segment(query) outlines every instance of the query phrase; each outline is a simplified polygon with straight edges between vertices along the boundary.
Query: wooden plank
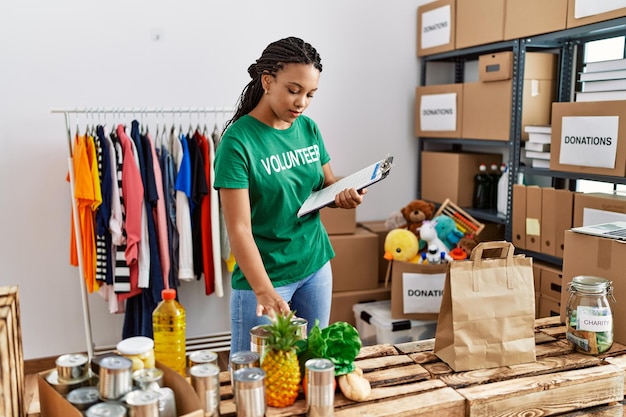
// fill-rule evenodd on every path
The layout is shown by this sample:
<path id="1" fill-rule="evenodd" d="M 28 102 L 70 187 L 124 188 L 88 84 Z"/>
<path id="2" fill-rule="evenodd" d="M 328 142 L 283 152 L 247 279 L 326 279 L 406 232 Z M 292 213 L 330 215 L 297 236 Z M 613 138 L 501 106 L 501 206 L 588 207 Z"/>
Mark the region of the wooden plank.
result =
<path id="1" fill-rule="evenodd" d="M 379 371 L 364 373 L 364 377 L 369 381 L 372 387 L 402 384 L 418 381 L 430 378 L 430 373 L 425 368 L 418 364 L 414 364 L 401 367 L 389 369 L 384 369 Z"/>
<path id="2" fill-rule="evenodd" d="M 483 384 L 523 377 L 536 376 L 567 370 L 586 368 L 596 366 L 601 363 L 601 359 L 593 356 L 576 353 L 565 354 L 567 355 L 543 357 L 539 359 L 535 362 L 501 367 L 460 372 L 446 374 L 439 377 L 447 384 L 454 388 L 461 388 L 473 385 Z"/>
<path id="3" fill-rule="evenodd" d="M 387 356 L 375 358 L 360 360 L 355 361 L 355 365 L 360 368 L 365 372 L 370 372 L 382 369 L 389 369 L 413 364 L 415 363 L 411 358 L 406 355 L 397 355 L 395 356 Z"/>
<path id="4" fill-rule="evenodd" d="M 562 324 L 559 316 L 552 316 L 548 317 L 540 318 L 535 319 L 535 328 L 544 330 L 542 329 L 549 327 L 559 326 Z"/>
<path id="5" fill-rule="evenodd" d="M 407 354 L 421 352 L 429 351 L 433 351 L 434 347 L 435 339 L 425 339 L 421 340 L 399 344 L 395 345 L 396 349 L 401 353 Z"/>
<path id="6" fill-rule="evenodd" d="M 620 401 L 624 399 L 624 370 L 614 365 L 602 365 L 588 368 L 531 377 L 527 377 L 458 389 L 457 392 L 467 398 L 467 417 L 527 415 L 552 415 Z"/>
<path id="7" fill-rule="evenodd" d="M 343 408 L 335 411 L 335 417 L 360 417 L 364 416 L 397 417 L 411 417 L 419 415 L 421 417 L 465 417 L 465 399 L 451 388 L 442 388 L 435 390 L 422 393 L 389 399 L 371 403 L 359 403 L 352 407 Z"/>
<path id="8" fill-rule="evenodd" d="M 11 394 L 12 408 L 16 416 L 22 416 L 25 414 L 24 401 L 25 382 L 24 373 L 24 360 L 23 355 L 21 326 L 19 302 L 19 294 L 18 287 L 14 285 L 0 287 L 0 320 L 4 320 L 6 324 L 7 336 L 6 350 L 0 350 L 0 356 L 7 356 L 12 367 L 6 372 L 2 372 L 3 378 L 0 382 L 0 386 L 4 389 L 9 389 Z M 4 378 L 8 375 L 8 380 Z"/>
<path id="9" fill-rule="evenodd" d="M 562 417 L 623 417 L 624 413 L 623 411 L 624 407 L 621 403 L 611 405 L 599 406 L 588 408 L 583 410 L 579 410 L 569 413 L 560 415 Z"/>
<path id="10" fill-rule="evenodd" d="M 394 346 L 390 344 L 380 344 L 382 345 L 363 346 L 357 356 L 357 360 L 377 357 L 398 355 L 398 352 Z"/>
<path id="11" fill-rule="evenodd" d="M 424 364 L 438 362 L 440 362 L 440 359 L 431 351 L 427 352 L 413 353 L 408 354 L 408 355 L 415 363 Z"/>

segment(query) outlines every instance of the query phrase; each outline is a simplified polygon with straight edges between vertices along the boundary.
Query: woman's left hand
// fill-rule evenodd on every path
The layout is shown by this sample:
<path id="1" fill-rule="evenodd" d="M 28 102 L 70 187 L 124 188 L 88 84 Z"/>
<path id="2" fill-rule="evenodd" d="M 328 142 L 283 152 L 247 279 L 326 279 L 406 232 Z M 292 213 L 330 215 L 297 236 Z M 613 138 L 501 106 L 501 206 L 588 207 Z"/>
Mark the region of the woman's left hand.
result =
<path id="1" fill-rule="evenodd" d="M 350 188 L 342 191 L 338 193 L 335 197 L 335 206 L 339 208 L 350 209 L 355 208 L 362 203 L 363 197 L 367 192 L 367 188 L 364 188 L 358 191 L 354 188 Z"/>

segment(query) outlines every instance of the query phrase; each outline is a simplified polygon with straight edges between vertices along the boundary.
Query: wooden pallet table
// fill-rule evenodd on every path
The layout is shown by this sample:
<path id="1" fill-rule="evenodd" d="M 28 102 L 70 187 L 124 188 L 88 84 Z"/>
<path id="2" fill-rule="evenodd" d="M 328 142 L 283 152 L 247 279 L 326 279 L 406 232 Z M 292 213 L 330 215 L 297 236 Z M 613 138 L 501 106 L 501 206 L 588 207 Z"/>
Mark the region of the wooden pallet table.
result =
<path id="1" fill-rule="evenodd" d="M 363 347 L 356 362 L 372 385 L 372 393 L 364 403 L 347 400 L 338 389 L 335 396 L 335 416 L 448 416 L 453 417 L 538 416 L 561 415 L 573 417 L 594 417 L 623 416 L 623 404 L 625 387 L 626 347 L 616 343 L 608 353 L 598 357 L 576 353 L 564 338 L 565 329 L 556 318 L 536 320 L 536 362 L 503 367 L 461 372 L 455 372 L 433 354 L 434 339 L 397 345 L 382 345 Z M 236 416 L 228 372 L 220 374 L 221 386 L 221 416 Z M 307 407 L 301 394 L 295 404 L 286 408 L 268 408 L 267 416 L 305 416 Z"/>

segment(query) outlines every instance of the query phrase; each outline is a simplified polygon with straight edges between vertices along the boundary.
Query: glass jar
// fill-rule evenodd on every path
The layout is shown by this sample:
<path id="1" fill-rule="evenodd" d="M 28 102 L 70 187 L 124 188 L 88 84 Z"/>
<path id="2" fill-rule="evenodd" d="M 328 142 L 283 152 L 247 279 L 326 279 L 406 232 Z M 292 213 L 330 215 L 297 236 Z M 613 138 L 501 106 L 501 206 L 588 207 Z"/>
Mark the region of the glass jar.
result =
<path id="1" fill-rule="evenodd" d="M 155 368 L 154 341 L 150 338 L 143 336 L 135 336 L 124 339 L 116 345 L 117 352 L 121 355 L 133 361 L 132 372 L 146 368 Z"/>
<path id="2" fill-rule="evenodd" d="M 612 281 L 603 278 L 591 276 L 575 276 L 567 287 L 570 294 L 566 308 L 567 324 L 566 336 L 578 352 L 589 354 L 600 354 L 609 350 L 613 342 L 613 317 L 609 302 L 609 297 L 614 303 Z"/>

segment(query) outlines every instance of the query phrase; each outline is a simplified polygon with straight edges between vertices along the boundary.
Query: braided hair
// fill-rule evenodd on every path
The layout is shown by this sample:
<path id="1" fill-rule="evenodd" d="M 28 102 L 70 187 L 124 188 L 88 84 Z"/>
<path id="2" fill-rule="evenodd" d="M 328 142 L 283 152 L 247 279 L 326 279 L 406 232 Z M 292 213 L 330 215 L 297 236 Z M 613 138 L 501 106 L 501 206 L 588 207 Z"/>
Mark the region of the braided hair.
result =
<path id="1" fill-rule="evenodd" d="M 275 76 L 277 72 L 283 69 L 285 65 L 290 63 L 311 64 L 321 72 L 322 70 L 321 58 L 315 48 L 301 39 L 294 37 L 288 37 L 269 44 L 265 49 L 259 59 L 248 68 L 248 73 L 252 79 L 244 88 L 238 100 L 237 109 L 233 117 L 225 123 L 224 131 L 239 118 L 253 110 L 259 102 L 264 92 L 261 80 L 262 74 L 268 74 Z"/>

